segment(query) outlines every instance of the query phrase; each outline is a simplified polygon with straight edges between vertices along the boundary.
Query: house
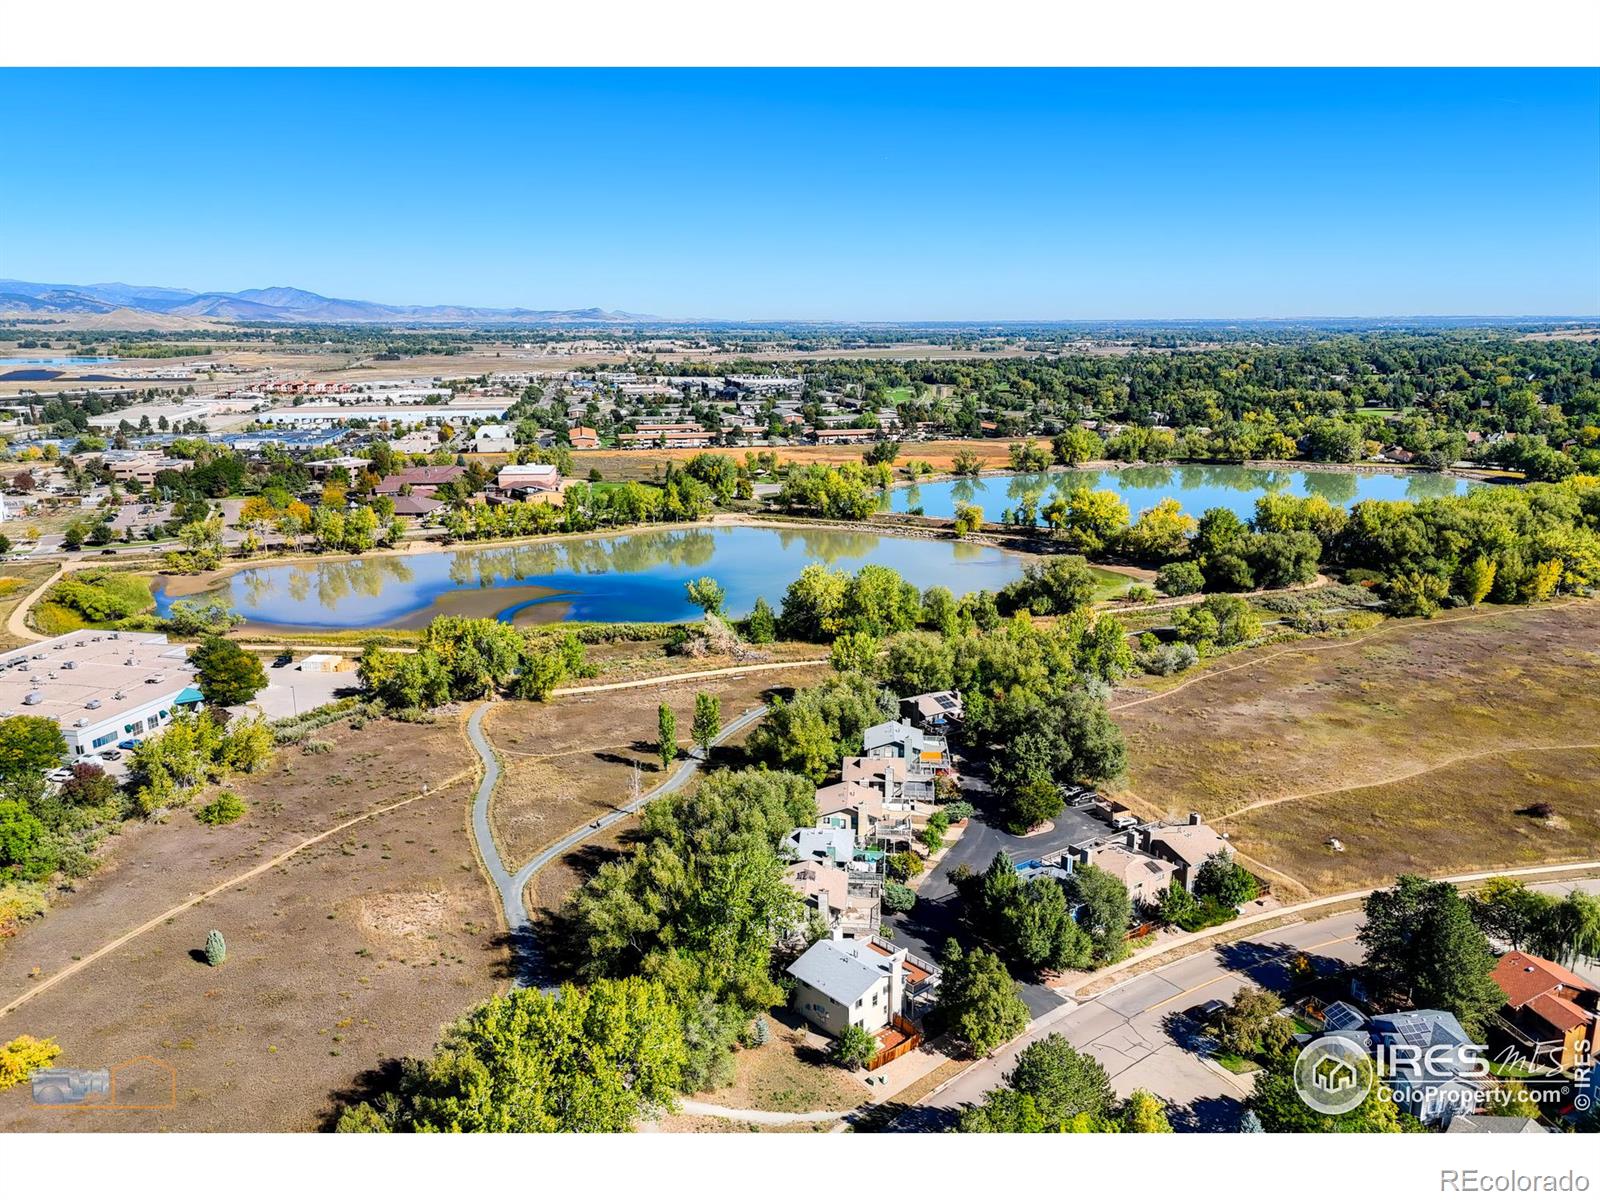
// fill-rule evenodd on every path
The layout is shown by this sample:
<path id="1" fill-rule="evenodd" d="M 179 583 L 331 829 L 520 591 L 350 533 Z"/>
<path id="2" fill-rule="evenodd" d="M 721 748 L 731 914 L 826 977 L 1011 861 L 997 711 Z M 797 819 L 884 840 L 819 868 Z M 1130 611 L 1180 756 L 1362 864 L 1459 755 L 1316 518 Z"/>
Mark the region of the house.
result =
<path id="1" fill-rule="evenodd" d="M 787 969 L 796 984 L 790 1001 L 795 1011 L 812 1025 L 837 1038 L 851 1024 L 874 1034 L 890 1025 L 892 1019 L 905 1015 L 909 994 L 930 987 L 934 978 L 932 970 L 910 960 L 907 950 L 870 939 L 847 940 L 838 932 L 832 938 L 816 942 Z"/>
<path id="2" fill-rule="evenodd" d="M 820 827 L 850 829 L 859 841 L 865 840 L 875 822 L 884 816 L 885 808 L 884 793 L 867 783 L 858 781 L 845 781 L 816 790 L 816 800 Z"/>
<path id="3" fill-rule="evenodd" d="M 902 718 L 925 730 L 946 728 L 952 723 L 961 721 L 964 712 L 960 693 L 956 691 L 939 691 L 903 698 L 899 701 Z"/>
<path id="4" fill-rule="evenodd" d="M 908 776 L 927 775 L 950 768 L 951 762 L 947 744 L 944 738 L 929 734 L 904 721 L 896 720 L 875 725 L 866 730 L 863 739 L 863 753 L 864 757 L 897 758 L 908 763 Z"/>
<path id="5" fill-rule="evenodd" d="M 1569 1071 L 1593 1061 L 1600 1032 L 1600 990 L 1558 963 L 1520 951 L 1511 951 L 1500 958 L 1491 976 L 1509 998 L 1497 1018 L 1497 1029 L 1509 1037 L 1521 1055 L 1532 1063 L 1543 1063 Z"/>
<path id="6" fill-rule="evenodd" d="M 878 930 L 882 919 L 881 906 L 882 876 L 874 872 L 853 871 L 844 867 L 807 861 L 790 864 L 785 871 L 785 881 L 825 923 L 830 932 L 840 930 L 847 934 L 869 936 Z"/>
<path id="7" fill-rule="evenodd" d="M 395 516 L 424 517 L 444 507 L 444 502 L 433 498 L 427 494 L 397 495 L 393 501 L 393 511 Z"/>
<path id="8" fill-rule="evenodd" d="M 1209 857 L 1229 851 L 1228 843 L 1212 829 L 1203 823 L 1200 814 L 1191 812 L 1186 823 L 1181 825 L 1162 825 L 1145 831 L 1145 850 L 1177 866 L 1177 880 L 1186 889 L 1192 891 L 1200 869 Z"/>
<path id="9" fill-rule="evenodd" d="M 563 482 L 558 470 L 553 464 L 539 463 L 509 464 L 500 468 L 496 478 L 496 486 L 501 492 L 524 499 L 538 497 L 559 498 L 563 491 Z"/>
<path id="10" fill-rule="evenodd" d="M 474 452 L 479 453 L 510 453 L 516 449 L 517 444 L 510 426 L 498 424 L 485 424 L 478 429 L 474 438 Z"/>
<path id="11" fill-rule="evenodd" d="M 572 450 L 595 450 L 600 448 L 600 441 L 596 430 L 590 427 L 576 426 L 569 431 L 569 439 Z"/>
<path id="12" fill-rule="evenodd" d="M 380 495 L 399 496 L 404 491 L 412 495 L 431 496 L 439 487 L 462 478 L 467 473 L 464 467 L 451 465 L 412 467 L 384 476 L 375 488 L 375 492 Z"/>
<path id="13" fill-rule="evenodd" d="M 906 761 L 898 758 L 857 756 L 844 759 L 840 768 L 844 782 L 862 782 L 884 794 L 886 809 L 911 809 L 917 803 L 932 804 L 935 798 L 935 789 L 931 773 L 918 771 L 913 778 Z"/>
<path id="14" fill-rule="evenodd" d="M 144 738 L 170 723 L 180 711 L 196 709 L 204 699 L 195 682 L 195 670 L 182 646 L 170 645 L 165 634 L 82 631 L 0 653 L 0 717 L 24 715 L 54 719 L 59 725 L 73 759 L 88 757 L 130 739 Z"/>
<path id="15" fill-rule="evenodd" d="M 1158 904 L 1158 894 L 1172 883 L 1178 869 L 1170 862 L 1139 851 L 1130 841 L 1136 836 L 1130 832 L 1126 840 L 1101 843 L 1078 851 L 1079 861 L 1107 872 L 1124 884 L 1135 905 L 1153 907 Z"/>
<path id="16" fill-rule="evenodd" d="M 810 861 L 841 865 L 850 863 L 855 857 L 855 837 L 850 829 L 828 827 L 796 828 L 784 840 L 782 847 L 792 861 Z"/>
<path id="17" fill-rule="evenodd" d="M 1449 1134 L 1472 1133 L 1549 1133 L 1547 1129 L 1536 1120 L 1523 1117 L 1495 1116 L 1461 1113 L 1456 1113 L 1451 1116 L 1444 1131 Z"/>
<path id="18" fill-rule="evenodd" d="M 1372 1017 L 1368 1030 L 1385 1072 L 1384 1077 L 1398 1106 L 1426 1124 L 1444 1123 L 1457 1113 L 1471 1113 L 1481 1105 L 1484 1048 L 1473 1043 L 1453 1014 L 1441 1010 L 1423 1009 Z"/>

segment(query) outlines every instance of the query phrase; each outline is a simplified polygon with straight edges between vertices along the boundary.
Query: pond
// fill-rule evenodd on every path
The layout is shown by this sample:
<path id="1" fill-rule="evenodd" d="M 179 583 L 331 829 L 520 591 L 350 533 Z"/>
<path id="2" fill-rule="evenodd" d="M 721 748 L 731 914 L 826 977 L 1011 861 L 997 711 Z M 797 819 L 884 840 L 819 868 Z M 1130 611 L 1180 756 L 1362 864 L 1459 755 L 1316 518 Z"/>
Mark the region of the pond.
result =
<path id="1" fill-rule="evenodd" d="M 958 595 L 983 589 L 994 591 L 1021 575 L 1027 556 L 971 543 L 786 526 L 675 529 L 550 541 L 500 548 L 461 548 L 434 552 L 250 568 L 227 576 L 203 598 L 228 604 L 254 625 L 290 628 L 418 628 L 439 614 L 490 616 L 520 624 L 573 620 L 614 622 L 683 620 L 699 615 L 685 597 L 685 582 L 709 574 L 726 589 L 728 614 L 747 615 L 759 595 L 777 609 L 788 584 L 812 561 L 851 572 L 870 562 L 891 567 L 921 589 L 941 583 Z M 184 590 L 176 580 L 172 588 L 156 584 L 157 611 L 165 615 Z"/>
<path id="2" fill-rule="evenodd" d="M 1283 470 L 1227 465 L 1188 465 L 1180 466 L 1137 466 L 1108 469 L 1080 469 L 1040 474 L 1012 474 L 961 478 L 895 487 L 887 498 L 887 509 L 902 513 L 919 508 L 926 517 L 953 517 L 956 504 L 977 504 L 989 521 L 1001 521 L 1003 511 L 1030 497 L 1038 509 L 1049 503 L 1056 491 L 1080 487 L 1117 491 L 1133 517 L 1169 497 L 1176 498 L 1185 512 L 1196 517 L 1211 507 L 1227 507 L 1245 520 L 1253 515 L 1256 498 L 1269 493 L 1320 497 L 1345 508 L 1363 500 L 1417 500 L 1464 493 L 1473 484 L 1467 480 L 1435 473 L 1360 472 L 1307 469 Z"/>
<path id="3" fill-rule="evenodd" d="M 19 366 L 64 367 L 113 363 L 119 361 L 116 357 L 96 356 L 76 356 L 30 357 L 20 356 L 18 357 L 0 357 L 0 367 Z"/>

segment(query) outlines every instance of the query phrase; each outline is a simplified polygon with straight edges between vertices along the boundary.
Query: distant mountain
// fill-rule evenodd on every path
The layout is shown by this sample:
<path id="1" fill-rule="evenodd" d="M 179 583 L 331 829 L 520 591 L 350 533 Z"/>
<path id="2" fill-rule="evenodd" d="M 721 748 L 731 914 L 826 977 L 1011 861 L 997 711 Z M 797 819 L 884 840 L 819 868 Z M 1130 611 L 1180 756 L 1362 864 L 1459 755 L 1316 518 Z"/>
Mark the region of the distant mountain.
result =
<path id="1" fill-rule="evenodd" d="M 99 314 L 125 310 L 176 317 L 229 321 L 276 321 L 288 323 L 367 323 L 372 322 L 557 324 L 633 323 L 658 319 L 638 314 L 594 308 L 563 310 L 504 309 L 468 306 L 398 306 L 358 300 L 331 298 L 300 289 L 282 286 L 231 292 L 198 293 L 183 289 L 132 286 L 119 283 L 84 285 L 34 283 L 0 279 L 0 312 L 24 313 Z"/>

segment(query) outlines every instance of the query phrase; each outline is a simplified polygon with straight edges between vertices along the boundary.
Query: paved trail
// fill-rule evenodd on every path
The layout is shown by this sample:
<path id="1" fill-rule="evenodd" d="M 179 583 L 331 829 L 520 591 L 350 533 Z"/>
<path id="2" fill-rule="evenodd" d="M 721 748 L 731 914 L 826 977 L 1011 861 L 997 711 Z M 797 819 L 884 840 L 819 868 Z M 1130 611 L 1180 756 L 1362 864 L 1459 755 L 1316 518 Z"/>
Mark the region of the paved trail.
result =
<path id="1" fill-rule="evenodd" d="M 495 843 L 488 808 L 502 772 L 498 758 L 482 730 L 483 719 L 493 706 L 492 702 L 475 710 L 467 725 L 469 739 L 485 768 L 472 809 L 472 829 L 481 859 L 499 895 L 516 962 L 516 976 L 519 986 L 531 986 L 539 977 L 539 955 L 524 897 L 527 884 L 535 874 L 567 851 L 605 829 L 632 816 L 652 800 L 676 791 L 691 779 L 706 759 L 700 750 L 691 750 L 668 779 L 646 794 L 565 835 L 514 872 L 508 869 Z M 766 713 L 766 706 L 755 706 L 725 726 L 713 744 L 718 745 L 750 725 Z M 598 686 L 637 686 L 638 684 Z"/>

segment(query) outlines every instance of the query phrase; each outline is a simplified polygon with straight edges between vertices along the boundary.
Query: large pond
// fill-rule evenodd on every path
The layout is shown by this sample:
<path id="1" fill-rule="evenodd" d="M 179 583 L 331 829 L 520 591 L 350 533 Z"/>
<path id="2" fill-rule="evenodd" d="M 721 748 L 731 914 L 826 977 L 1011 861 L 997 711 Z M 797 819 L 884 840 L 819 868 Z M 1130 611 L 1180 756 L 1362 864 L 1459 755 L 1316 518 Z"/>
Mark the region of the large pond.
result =
<path id="1" fill-rule="evenodd" d="M 1269 493 L 1322 497 L 1345 508 L 1361 500 L 1418 500 L 1462 493 L 1472 485 L 1468 480 L 1432 473 L 1277 470 L 1238 466 L 1187 465 L 1183 466 L 1138 466 L 1104 470 L 1079 469 L 1039 474 L 1013 474 L 962 478 L 896 487 L 888 495 L 888 507 L 900 514 L 918 509 L 928 517 L 953 518 L 956 504 L 977 504 L 989 521 L 1001 521 L 1003 512 L 1031 499 L 1037 510 L 1050 502 L 1056 491 L 1081 487 L 1115 490 L 1134 516 L 1167 498 L 1175 498 L 1186 513 L 1196 516 L 1213 507 L 1224 507 L 1247 519 L 1253 515 L 1256 499 Z"/>
<path id="2" fill-rule="evenodd" d="M 1027 557 L 996 548 L 955 541 L 892 537 L 825 529 L 732 527 L 661 530 L 626 535 L 558 540 L 503 548 L 455 550 L 247 569 L 227 577 L 205 597 L 228 603 L 254 625 L 333 628 L 419 627 L 440 613 L 494 617 L 519 623 L 577 620 L 617 622 L 682 620 L 699 614 L 685 596 L 685 582 L 709 574 L 726 589 L 729 615 L 745 615 L 763 595 L 776 609 L 788 584 L 811 562 L 852 571 L 869 562 L 890 566 L 921 589 L 941 583 L 958 595 L 982 589 L 996 590 L 1021 575 Z M 176 596 L 157 585 L 157 611 L 166 614 Z"/>
<path id="3" fill-rule="evenodd" d="M 105 364 L 119 361 L 116 357 L 94 356 L 59 356 L 33 357 L 20 356 L 16 357 L 0 357 L 0 367 L 19 366 L 36 366 L 59 367 Z"/>

